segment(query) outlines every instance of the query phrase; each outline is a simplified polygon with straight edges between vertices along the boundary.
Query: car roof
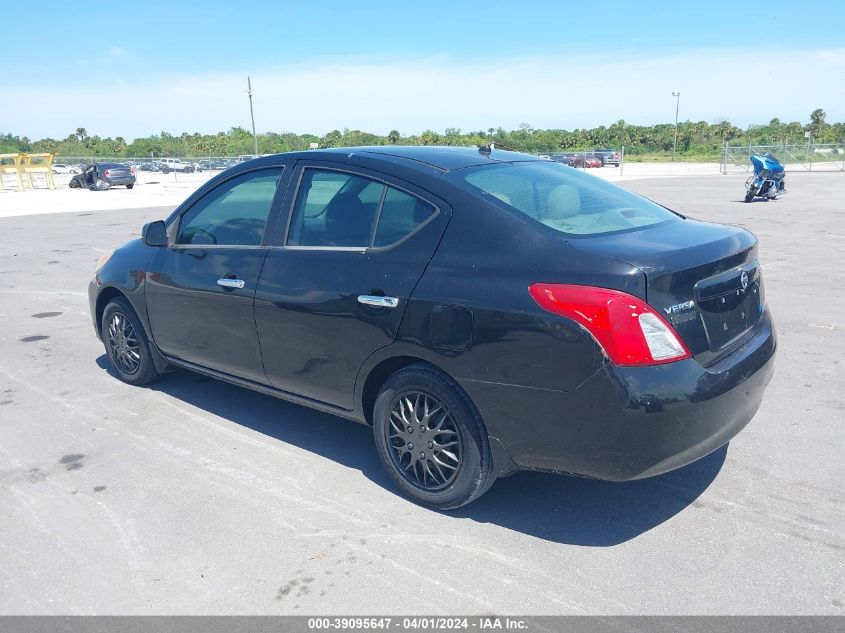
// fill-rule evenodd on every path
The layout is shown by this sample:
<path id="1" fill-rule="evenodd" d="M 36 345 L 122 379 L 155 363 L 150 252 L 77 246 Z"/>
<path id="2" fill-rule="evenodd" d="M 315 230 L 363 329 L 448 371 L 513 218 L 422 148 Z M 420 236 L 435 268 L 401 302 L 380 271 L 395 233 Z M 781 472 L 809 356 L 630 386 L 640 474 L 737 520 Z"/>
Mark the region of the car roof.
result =
<path id="1" fill-rule="evenodd" d="M 293 157 L 300 159 L 316 159 L 320 157 L 352 157 L 356 155 L 412 167 L 415 162 L 445 172 L 486 164 L 545 160 L 535 156 L 518 152 L 493 149 L 487 154 L 474 147 L 412 146 L 367 146 L 361 147 L 330 148 L 293 153 Z"/>

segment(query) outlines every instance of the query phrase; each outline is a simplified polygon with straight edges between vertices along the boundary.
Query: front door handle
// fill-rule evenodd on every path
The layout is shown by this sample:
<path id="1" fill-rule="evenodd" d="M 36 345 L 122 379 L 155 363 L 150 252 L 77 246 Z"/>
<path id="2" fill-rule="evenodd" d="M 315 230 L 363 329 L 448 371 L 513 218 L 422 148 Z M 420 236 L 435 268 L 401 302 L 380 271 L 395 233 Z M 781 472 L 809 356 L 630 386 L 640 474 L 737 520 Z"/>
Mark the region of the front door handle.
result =
<path id="1" fill-rule="evenodd" d="M 395 297 L 370 295 L 359 295 L 357 301 L 362 304 L 371 306 L 393 308 L 397 307 L 399 303 L 399 299 Z"/>
<path id="2" fill-rule="evenodd" d="M 225 288 L 231 288 L 242 289 L 245 284 L 244 280 L 233 278 L 221 278 L 217 280 L 217 284 Z"/>

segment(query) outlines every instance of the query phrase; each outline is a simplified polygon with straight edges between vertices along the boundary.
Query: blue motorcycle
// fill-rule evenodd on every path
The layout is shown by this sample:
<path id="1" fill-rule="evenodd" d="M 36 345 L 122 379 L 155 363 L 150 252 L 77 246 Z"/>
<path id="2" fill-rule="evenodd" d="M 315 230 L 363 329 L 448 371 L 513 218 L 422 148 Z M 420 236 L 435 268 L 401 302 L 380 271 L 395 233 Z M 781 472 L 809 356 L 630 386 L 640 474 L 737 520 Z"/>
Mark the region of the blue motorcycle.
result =
<path id="1" fill-rule="evenodd" d="M 785 173 L 783 165 L 769 152 L 764 155 L 753 155 L 749 156 L 754 168 L 754 175 L 750 176 L 746 182 L 746 193 L 744 201 L 747 203 L 752 201 L 755 197 L 762 197 L 766 200 L 775 199 L 779 195 L 786 194 L 785 181 Z"/>

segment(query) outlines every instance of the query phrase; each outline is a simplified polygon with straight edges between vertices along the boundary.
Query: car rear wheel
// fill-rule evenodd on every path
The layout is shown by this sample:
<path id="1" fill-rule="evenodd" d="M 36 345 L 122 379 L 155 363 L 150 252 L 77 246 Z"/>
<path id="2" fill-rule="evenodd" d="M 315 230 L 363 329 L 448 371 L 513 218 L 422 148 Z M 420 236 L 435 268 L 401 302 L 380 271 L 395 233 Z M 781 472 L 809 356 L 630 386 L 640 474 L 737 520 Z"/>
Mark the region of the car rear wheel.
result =
<path id="1" fill-rule="evenodd" d="M 413 364 L 392 375 L 385 383 L 376 400 L 373 413 L 374 437 L 380 459 L 392 480 L 406 496 L 423 505 L 442 510 L 458 508 L 475 500 L 490 488 L 496 478 L 486 431 L 480 416 L 467 395 L 454 380 L 429 365 Z"/>
<path id="2" fill-rule="evenodd" d="M 127 184 L 126 187 L 128 189 L 132 189 L 134 187 L 134 183 L 130 184 Z"/>
<path id="3" fill-rule="evenodd" d="M 133 385 L 145 385 L 155 380 L 160 375 L 156 369 L 150 349 L 150 343 L 135 312 L 125 298 L 115 298 L 106 305 L 101 322 L 101 334 L 107 355 L 114 370 L 120 380 Z"/>

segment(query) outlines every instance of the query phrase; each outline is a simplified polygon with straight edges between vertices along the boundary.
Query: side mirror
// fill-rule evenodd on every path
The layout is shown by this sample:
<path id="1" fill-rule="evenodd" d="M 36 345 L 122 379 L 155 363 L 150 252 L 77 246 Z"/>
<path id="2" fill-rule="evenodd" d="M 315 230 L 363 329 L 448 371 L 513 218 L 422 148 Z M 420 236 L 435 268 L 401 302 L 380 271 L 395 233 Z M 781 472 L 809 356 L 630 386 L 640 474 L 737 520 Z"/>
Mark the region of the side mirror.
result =
<path id="1" fill-rule="evenodd" d="M 167 239 L 166 226 L 164 222 L 160 220 L 145 224 L 142 230 L 142 239 L 147 246 L 160 247 L 164 247 L 168 244 Z"/>

